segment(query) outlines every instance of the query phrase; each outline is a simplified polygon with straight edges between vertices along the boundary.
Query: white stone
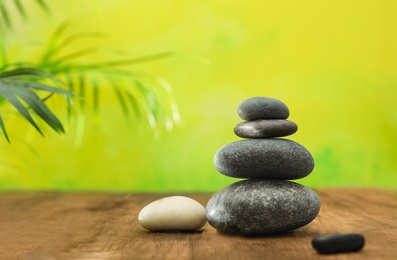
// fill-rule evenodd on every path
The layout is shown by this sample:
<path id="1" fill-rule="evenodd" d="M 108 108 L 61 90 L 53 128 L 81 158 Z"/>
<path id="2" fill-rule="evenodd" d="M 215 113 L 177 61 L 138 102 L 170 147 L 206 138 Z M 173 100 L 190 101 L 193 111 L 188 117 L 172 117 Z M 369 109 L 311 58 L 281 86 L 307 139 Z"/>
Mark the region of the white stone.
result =
<path id="1" fill-rule="evenodd" d="M 182 196 L 172 196 L 170 197 L 166 197 L 155 201 L 145 206 L 140 212 L 138 216 L 138 221 L 141 226 L 149 230 L 154 231 L 177 230 L 194 230 L 199 229 L 206 224 L 206 212 L 204 207 L 196 201 L 190 198 Z"/>

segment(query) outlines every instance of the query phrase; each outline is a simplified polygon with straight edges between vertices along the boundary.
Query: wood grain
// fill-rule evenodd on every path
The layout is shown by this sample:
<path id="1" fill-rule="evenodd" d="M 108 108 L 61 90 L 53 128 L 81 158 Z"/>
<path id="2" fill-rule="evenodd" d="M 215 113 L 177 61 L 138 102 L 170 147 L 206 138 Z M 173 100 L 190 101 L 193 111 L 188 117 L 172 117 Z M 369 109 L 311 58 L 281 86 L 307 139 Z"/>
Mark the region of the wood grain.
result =
<path id="1" fill-rule="evenodd" d="M 397 190 L 361 189 L 318 189 L 317 192 L 321 198 L 322 206 L 319 216 L 310 224 L 298 230 L 283 235 L 259 237 L 228 236 L 219 233 L 207 224 L 202 230 L 195 232 L 178 233 L 166 232 L 160 233 L 148 232 L 138 225 L 137 216 L 141 208 L 155 199 L 170 195 L 185 195 L 197 200 L 205 205 L 212 194 L 125 194 L 103 193 L 13 192 L 0 193 L 0 259 L 152 259 L 323 259 L 397 259 Z M 317 254 L 311 247 L 311 239 L 317 235 L 339 233 L 344 232 L 360 232 L 366 237 L 366 244 L 362 252 L 322 256 Z"/>

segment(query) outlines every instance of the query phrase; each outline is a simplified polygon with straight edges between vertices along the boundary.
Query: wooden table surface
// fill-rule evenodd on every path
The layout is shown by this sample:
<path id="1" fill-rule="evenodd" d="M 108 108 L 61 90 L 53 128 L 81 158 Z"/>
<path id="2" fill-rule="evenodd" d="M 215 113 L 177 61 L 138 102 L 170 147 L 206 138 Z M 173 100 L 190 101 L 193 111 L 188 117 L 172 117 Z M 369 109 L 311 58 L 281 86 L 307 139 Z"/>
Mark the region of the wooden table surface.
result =
<path id="1" fill-rule="evenodd" d="M 317 189 L 322 203 L 320 214 L 312 223 L 300 229 L 283 235 L 255 237 L 232 236 L 220 234 L 208 224 L 201 230 L 196 232 L 178 233 L 167 232 L 159 233 L 145 231 L 137 222 L 137 216 L 141 208 L 156 199 L 170 195 L 185 195 L 193 198 L 205 205 L 212 194 L 131 194 L 97 193 L 26 192 L 0 192 L 0 259 L 180 259 L 358 259 L 397 259 L 397 190 L 361 189 Z M 343 232 L 360 232 L 366 237 L 366 245 L 361 252 L 332 255 L 319 255 L 311 248 L 311 240 L 314 236 Z"/>

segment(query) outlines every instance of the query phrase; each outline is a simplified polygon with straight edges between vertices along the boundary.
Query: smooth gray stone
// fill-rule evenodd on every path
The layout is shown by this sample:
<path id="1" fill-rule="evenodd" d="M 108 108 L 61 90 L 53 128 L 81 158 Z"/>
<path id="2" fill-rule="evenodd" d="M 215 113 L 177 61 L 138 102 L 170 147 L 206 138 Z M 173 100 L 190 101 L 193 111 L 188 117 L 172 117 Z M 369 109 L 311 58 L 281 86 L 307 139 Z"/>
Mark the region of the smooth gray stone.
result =
<path id="1" fill-rule="evenodd" d="M 254 97 L 246 100 L 241 103 L 238 108 L 238 115 L 244 120 L 270 119 L 287 119 L 289 116 L 289 110 L 287 106 L 281 101 L 277 99 L 266 97 Z"/>
<path id="2" fill-rule="evenodd" d="M 286 180 L 290 180 L 302 178 L 311 173 L 314 167 L 314 160 L 311 154 L 305 147 L 293 141 L 279 138 L 273 138 L 269 139 L 256 139 L 242 140 L 227 144 L 218 150 L 214 158 L 214 164 L 216 169 L 221 173 L 227 176 L 239 178 L 281 179 Z"/>
<path id="3" fill-rule="evenodd" d="M 252 180 L 254 179 L 237 182 L 224 188 L 212 196 L 206 207 L 206 214 L 209 224 L 222 233 L 227 233 L 245 235 L 263 235 L 279 233 L 290 231 L 301 227 L 309 223 L 318 215 L 320 208 L 320 200 L 316 193 L 312 190 L 299 184 L 287 181 L 279 180 Z"/>
<path id="4" fill-rule="evenodd" d="M 243 122 L 238 124 L 234 127 L 234 131 L 237 136 L 244 138 L 260 138 L 279 137 L 291 135 L 295 133 L 298 129 L 297 124 L 291 121 L 287 120 L 273 119 L 274 120 L 259 119 L 253 121 Z"/>

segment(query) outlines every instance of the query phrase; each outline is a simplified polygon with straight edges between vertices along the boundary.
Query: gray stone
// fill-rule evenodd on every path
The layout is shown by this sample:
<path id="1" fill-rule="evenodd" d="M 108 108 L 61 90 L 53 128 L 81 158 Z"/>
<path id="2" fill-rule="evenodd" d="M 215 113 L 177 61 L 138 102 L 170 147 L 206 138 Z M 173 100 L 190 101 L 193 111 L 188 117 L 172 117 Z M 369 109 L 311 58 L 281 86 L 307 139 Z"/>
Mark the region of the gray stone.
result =
<path id="1" fill-rule="evenodd" d="M 272 120 L 259 119 L 252 121 L 244 122 L 240 123 L 234 127 L 234 131 L 237 136 L 244 138 L 260 138 L 279 137 L 291 135 L 295 133 L 298 130 L 298 126 L 294 122 L 287 120 L 280 120 L 276 119 Z"/>
<path id="2" fill-rule="evenodd" d="M 256 139 L 242 140 L 227 144 L 218 150 L 214 158 L 215 168 L 221 173 L 227 176 L 239 178 L 281 179 L 290 180 L 302 178 L 308 175 L 314 169 L 314 160 L 309 151 L 301 145 L 293 141 L 279 138 L 273 138 L 269 139 Z"/>
<path id="3" fill-rule="evenodd" d="M 245 235 L 263 235 L 279 233 L 290 231 L 301 227 L 309 223 L 318 215 L 320 207 L 320 200 L 316 193 L 312 190 L 299 184 L 287 181 L 279 180 L 243 180 L 226 187 L 212 196 L 206 207 L 206 214 L 209 224 L 222 233 L 227 233 Z"/>
<path id="4" fill-rule="evenodd" d="M 238 115 L 244 120 L 269 119 L 287 119 L 289 116 L 289 110 L 287 106 L 281 101 L 273 98 L 263 97 L 254 97 L 246 100 L 241 103 L 238 108 Z"/>

